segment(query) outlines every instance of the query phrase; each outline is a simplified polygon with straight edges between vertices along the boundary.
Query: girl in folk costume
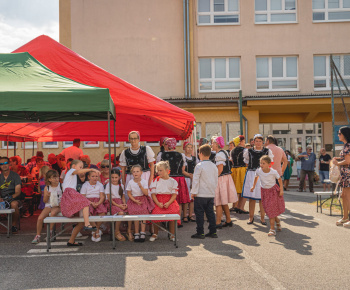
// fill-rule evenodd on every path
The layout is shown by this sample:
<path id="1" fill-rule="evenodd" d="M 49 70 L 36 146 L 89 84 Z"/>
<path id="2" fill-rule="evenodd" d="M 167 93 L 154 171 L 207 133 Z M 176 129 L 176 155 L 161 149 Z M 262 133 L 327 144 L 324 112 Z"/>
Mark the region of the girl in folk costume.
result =
<path id="1" fill-rule="evenodd" d="M 141 178 L 142 174 L 142 167 L 139 165 L 135 165 L 130 169 L 133 175 L 133 179 L 130 180 L 126 188 L 129 199 L 127 202 L 128 211 L 130 215 L 145 215 L 150 213 L 153 209 L 155 205 L 151 199 L 148 194 L 148 185 L 147 181 Z M 134 242 L 144 242 L 146 235 L 145 231 L 146 227 L 146 221 L 141 221 L 141 234 L 139 228 L 139 220 L 134 222 L 135 227 Z"/>
<path id="2" fill-rule="evenodd" d="M 41 195 L 40 203 L 38 207 L 38 209 L 44 209 L 46 206 L 44 200 L 43 202 L 44 194 L 44 189 L 46 185 L 46 177 L 45 179 L 46 173 L 51 169 L 47 166 L 42 166 L 39 171 L 38 191 Z"/>
<path id="3" fill-rule="evenodd" d="M 157 163 L 161 161 L 161 157 L 162 153 L 168 151 L 168 145 L 164 142 L 169 138 L 167 137 L 161 137 L 160 140 L 159 145 L 160 143 L 160 151 L 157 155 L 156 160 Z"/>
<path id="4" fill-rule="evenodd" d="M 134 165 L 140 165 L 142 170 L 141 172 L 142 174 L 141 178 L 147 181 L 148 185 L 150 184 L 153 179 L 154 175 L 154 153 L 150 146 L 140 146 L 140 133 L 137 131 L 130 131 L 128 138 L 131 145 L 130 147 L 122 152 L 120 158 L 120 165 L 122 169 L 122 182 L 126 188 L 129 182 L 133 177 L 131 170 Z"/>
<path id="5" fill-rule="evenodd" d="M 121 176 L 120 170 L 116 169 L 111 169 L 111 186 L 112 202 L 111 215 L 125 215 L 127 212 L 127 205 L 125 200 L 124 191 L 124 187 L 120 181 L 120 174 Z M 120 233 L 120 227 L 121 221 L 117 221 L 115 227 L 115 238 L 119 241 L 126 241 L 125 237 Z M 106 196 L 106 200 L 110 201 L 110 188 L 109 183 L 106 186 L 105 192 Z M 131 222 L 130 220 L 128 230 L 128 238 L 131 242 L 133 240 L 133 236 L 131 232 Z M 109 206 L 108 209 L 109 211 Z"/>
<path id="6" fill-rule="evenodd" d="M 89 211 L 91 216 L 96 216 L 94 215 L 102 216 L 107 214 L 107 208 L 104 203 L 105 199 L 104 189 L 103 184 L 98 181 L 99 175 L 95 172 L 90 171 L 88 174 L 88 181 L 84 183 L 81 189 L 80 193 L 86 197 L 91 203 L 89 207 Z M 95 242 L 100 242 L 101 240 L 102 231 L 100 229 L 102 222 L 97 223 L 91 223 L 92 225 L 97 227 L 97 231 L 92 234 L 91 240 Z"/>
<path id="7" fill-rule="evenodd" d="M 183 217 L 187 216 L 187 212 L 188 204 L 190 203 L 190 199 L 188 190 L 186 182 L 184 176 L 186 161 L 185 157 L 180 153 L 175 151 L 176 145 L 176 138 L 169 138 L 165 141 L 168 146 L 168 151 L 163 153 L 161 157 L 161 161 L 168 161 L 170 166 L 170 172 L 169 176 L 176 180 L 178 184 L 178 190 L 177 201 L 183 211 Z M 181 217 L 181 211 L 180 214 Z"/>
<path id="8" fill-rule="evenodd" d="M 89 222 L 89 207 L 91 203 L 88 199 L 78 192 L 76 191 L 77 185 L 77 174 L 84 174 L 88 172 L 93 171 L 99 175 L 101 173 L 95 169 L 83 169 L 83 165 L 82 161 L 78 160 L 73 160 L 71 163 L 71 168 L 66 175 L 62 186 L 64 191 L 62 196 L 61 203 L 61 211 L 63 216 L 67 217 L 71 217 L 75 214 L 82 210 L 84 219 L 84 223 L 78 223 L 74 228 L 67 246 L 82 246 L 82 243 L 75 243 L 75 238 L 80 231 L 84 225 L 84 230 L 89 231 L 96 231 L 96 227 L 91 226 Z"/>
<path id="9" fill-rule="evenodd" d="M 183 148 L 185 152 L 182 154 L 185 158 L 186 159 L 185 172 L 184 170 L 185 179 L 189 193 L 191 191 L 193 174 L 194 173 L 194 169 L 198 161 L 196 157 L 192 155 L 193 150 L 193 146 L 192 144 L 188 142 L 184 142 Z M 189 220 L 193 222 L 195 222 L 195 220 L 193 216 L 194 210 L 194 204 L 192 199 L 189 205 L 189 215 L 188 217 L 184 217 L 184 222 L 188 222 Z"/>
<path id="10" fill-rule="evenodd" d="M 282 180 L 278 172 L 271 168 L 271 158 L 265 155 L 260 158 L 260 167 L 255 172 L 255 177 L 253 186 L 250 191 L 253 192 L 259 178 L 261 182 L 261 198 L 263 207 L 270 220 L 270 230 L 267 236 L 276 236 L 275 223 L 277 231 L 282 231 L 280 220 L 278 217 L 280 214 L 284 213 L 285 209 L 285 204 L 283 196 L 283 185 Z M 279 187 L 276 183 L 277 179 L 279 183 Z"/>
<path id="11" fill-rule="evenodd" d="M 245 149 L 243 153 L 244 161 L 248 166 L 243 186 L 242 195 L 243 198 L 249 198 L 249 219 L 248 224 L 253 224 L 254 220 L 254 216 L 256 201 L 259 200 L 261 220 L 260 221 L 264 226 L 266 223 L 264 219 L 265 213 L 261 203 L 261 184 L 259 180 L 258 181 L 253 192 L 250 190 L 253 185 L 255 176 L 255 172 L 260 166 L 260 158 L 265 155 L 268 155 L 272 162 L 273 158 L 273 155 L 270 149 L 263 147 L 263 136 L 260 134 L 256 134 L 254 137 L 254 148 Z"/>
<path id="12" fill-rule="evenodd" d="M 244 207 L 246 199 L 242 197 L 242 190 L 246 173 L 246 165 L 244 161 L 243 154 L 245 147 L 245 136 L 239 135 L 233 139 L 235 147 L 231 152 L 231 159 L 233 166 L 231 175 L 233 179 L 236 189 L 237 193 L 239 196 L 239 202 L 234 205 L 232 210 L 238 213 L 242 214 L 246 214 L 250 213 L 246 211 L 245 212 Z"/>
<path id="13" fill-rule="evenodd" d="M 237 194 L 233 180 L 231 176 L 231 170 L 229 158 L 227 151 L 223 149 L 225 145 L 224 139 L 222 136 L 212 137 L 212 148 L 216 153 L 215 162 L 218 169 L 218 175 L 219 175 L 217 188 L 216 189 L 214 202 L 216 207 L 216 220 L 217 228 L 221 229 L 223 227 L 232 227 L 232 221 L 230 216 L 230 212 L 228 204 L 238 202 Z M 222 226 L 221 219 L 224 211 L 226 217 L 226 221 Z"/>
<path id="14" fill-rule="evenodd" d="M 156 168 L 158 175 L 158 177 L 154 179 L 150 186 L 150 192 L 153 200 L 155 204 L 155 208 L 153 209 L 152 214 L 178 214 L 180 209 L 178 204 L 176 200 L 178 192 L 178 185 L 177 181 L 169 176 L 170 168 L 168 161 L 161 161 L 156 164 Z M 173 234 L 169 237 L 171 241 L 175 241 L 175 235 L 174 237 L 175 227 L 175 221 L 169 221 L 169 231 Z M 153 234 L 149 241 L 154 242 L 158 237 L 159 228 L 155 225 Z M 160 221 L 155 221 L 156 223 L 165 222 L 164 220 Z"/>

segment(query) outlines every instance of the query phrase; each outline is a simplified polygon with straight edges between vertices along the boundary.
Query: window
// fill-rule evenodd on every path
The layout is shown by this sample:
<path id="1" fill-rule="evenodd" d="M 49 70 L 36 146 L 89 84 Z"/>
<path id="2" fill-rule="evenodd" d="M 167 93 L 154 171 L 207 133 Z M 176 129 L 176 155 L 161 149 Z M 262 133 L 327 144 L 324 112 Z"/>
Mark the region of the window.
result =
<path id="1" fill-rule="evenodd" d="M 233 140 L 236 136 L 241 135 L 240 128 L 240 122 L 227 122 L 226 125 L 226 130 L 227 144 L 229 144 L 229 142 Z"/>
<path id="2" fill-rule="evenodd" d="M 26 144 L 24 145 L 23 144 L 23 142 L 21 147 L 24 148 L 24 147 L 25 146 L 25 149 L 33 149 L 33 143 L 34 143 L 34 148 L 37 148 L 37 142 L 25 142 L 24 144 Z"/>
<path id="3" fill-rule="evenodd" d="M 99 142 L 97 141 L 83 141 L 83 148 L 99 148 Z"/>
<path id="4" fill-rule="evenodd" d="M 16 150 L 18 147 L 17 142 L 9 142 L 8 145 L 8 149 L 14 149 L 15 143 L 16 145 Z M 7 141 L 2 141 L 2 149 L 7 149 Z"/>
<path id="5" fill-rule="evenodd" d="M 147 141 L 146 143 L 145 141 L 145 146 L 151 146 L 160 147 L 160 141 Z"/>
<path id="6" fill-rule="evenodd" d="M 198 143 L 201 137 L 202 137 L 201 130 L 201 123 L 197 123 L 196 121 L 196 135 L 197 143 L 200 144 Z"/>
<path id="7" fill-rule="evenodd" d="M 219 123 L 206 123 L 206 137 L 209 141 L 213 136 L 222 136 L 222 127 L 221 123 L 217 122 Z"/>
<path id="8" fill-rule="evenodd" d="M 350 21 L 350 0 L 312 0 L 313 18 L 313 22 L 333 22 L 346 21 Z"/>
<path id="9" fill-rule="evenodd" d="M 298 71 L 297 56 L 291 56 L 289 57 L 256 57 L 257 83 L 257 91 L 298 91 Z"/>
<path id="10" fill-rule="evenodd" d="M 239 24 L 239 0 L 198 0 L 198 14 L 197 12 L 198 17 L 197 21 L 198 25 L 223 25 L 227 24 L 231 25 L 235 24 Z"/>
<path id="11" fill-rule="evenodd" d="M 63 148 L 65 148 L 69 147 L 73 145 L 73 141 L 64 141 L 63 144 Z"/>
<path id="12" fill-rule="evenodd" d="M 296 18 L 296 0 L 255 0 L 255 23 L 259 24 L 274 23 L 296 23 L 297 19 Z"/>
<path id="13" fill-rule="evenodd" d="M 43 142 L 43 148 L 58 148 L 59 146 L 58 147 L 58 142 Z"/>
<path id="14" fill-rule="evenodd" d="M 103 147 L 108 148 L 108 142 L 104 142 L 103 145 Z M 120 147 L 120 146 L 119 142 L 116 142 L 116 147 Z M 114 142 L 111 142 L 111 147 L 114 148 Z"/>
<path id="15" fill-rule="evenodd" d="M 240 58 L 199 58 L 199 92 L 230 92 L 239 91 L 241 86 L 240 81 Z"/>
<path id="16" fill-rule="evenodd" d="M 314 56 L 314 90 L 331 90 L 330 75 L 331 75 L 330 68 L 330 56 Z M 350 86 L 350 55 L 334 55 L 333 58 L 334 62 L 347 86 Z M 340 81 L 339 83 L 341 86 L 342 84 Z M 343 86 L 342 89 L 346 89 Z"/>

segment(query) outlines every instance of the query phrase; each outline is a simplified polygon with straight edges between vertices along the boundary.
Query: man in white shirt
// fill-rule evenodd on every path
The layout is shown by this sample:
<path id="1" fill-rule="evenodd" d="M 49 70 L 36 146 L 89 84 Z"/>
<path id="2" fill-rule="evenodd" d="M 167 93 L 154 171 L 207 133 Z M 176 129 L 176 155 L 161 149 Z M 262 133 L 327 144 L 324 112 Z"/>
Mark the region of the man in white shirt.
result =
<path id="1" fill-rule="evenodd" d="M 80 156 L 84 155 L 82 149 L 78 148 L 80 147 L 80 139 L 74 139 L 73 141 L 73 145 L 69 147 L 64 149 L 60 154 L 62 154 L 65 158 L 66 163 L 68 159 L 79 160 Z"/>

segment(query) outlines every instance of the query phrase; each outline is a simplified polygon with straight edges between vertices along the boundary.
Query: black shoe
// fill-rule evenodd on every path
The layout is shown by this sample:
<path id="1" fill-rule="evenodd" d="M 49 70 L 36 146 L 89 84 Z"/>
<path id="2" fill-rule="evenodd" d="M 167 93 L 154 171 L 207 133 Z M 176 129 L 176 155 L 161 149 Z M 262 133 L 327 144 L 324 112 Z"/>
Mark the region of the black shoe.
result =
<path id="1" fill-rule="evenodd" d="M 67 246 L 70 247 L 84 246 L 83 245 L 83 244 L 79 242 L 77 243 L 78 242 L 72 243 L 67 242 Z"/>
<path id="2" fill-rule="evenodd" d="M 220 224 L 217 224 L 216 227 L 218 229 L 222 229 L 223 226 L 221 222 Z"/>
<path id="3" fill-rule="evenodd" d="M 262 225 L 266 225 L 268 224 L 264 221 L 260 220 L 260 221 Z"/>
<path id="4" fill-rule="evenodd" d="M 247 211 L 239 209 L 239 214 L 249 214 L 249 211 Z"/>
<path id="5" fill-rule="evenodd" d="M 254 222 L 254 217 L 252 221 L 248 221 L 247 224 L 253 224 Z"/>
<path id="6" fill-rule="evenodd" d="M 183 224 L 180 224 L 179 226 L 178 224 L 178 228 L 182 228 L 183 226 Z"/>
<path id="7" fill-rule="evenodd" d="M 189 222 L 189 218 L 187 215 L 186 217 L 182 217 L 184 218 L 182 219 L 184 223 L 188 223 Z M 185 219 L 186 219 L 186 220 L 185 221 Z"/>
<path id="8" fill-rule="evenodd" d="M 196 239 L 205 239 L 205 235 L 203 234 L 199 234 L 197 233 L 193 235 L 192 234 L 191 238 Z"/>
<path id="9" fill-rule="evenodd" d="M 207 237 L 214 238 L 218 238 L 217 233 L 208 233 L 204 236 Z"/>
<path id="10" fill-rule="evenodd" d="M 14 226 L 13 225 L 11 229 L 12 233 L 13 234 L 17 234 L 18 233 L 18 229 Z"/>
<path id="11" fill-rule="evenodd" d="M 233 226 L 233 222 L 232 221 L 228 223 L 226 222 L 221 226 L 223 227 L 232 227 Z"/>

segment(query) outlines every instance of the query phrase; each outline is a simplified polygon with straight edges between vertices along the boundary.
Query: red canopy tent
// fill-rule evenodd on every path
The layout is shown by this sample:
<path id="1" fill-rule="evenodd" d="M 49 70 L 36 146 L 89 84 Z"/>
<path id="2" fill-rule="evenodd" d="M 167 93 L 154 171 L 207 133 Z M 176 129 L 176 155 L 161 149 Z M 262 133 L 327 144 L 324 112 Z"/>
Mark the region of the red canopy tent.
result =
<path id="1" fill-rule="evenodd" d="M 116 141 L 127 141 L 127 134 L 132 130 L 140 131 L 142 141 L 154 141 L 163 136 L 185 139 L 189 137 L 193 129 L 194 115 L 144 91 L 115 76 L 90 62 L 71 50 L 47 36 L 41 35 L 13 52 L 28 52 L 40 62 L 56 73 L 81 83 L 92 86 L 104 88 L 108 88 L 116 109 Z M 107 122 L 101 121 L 84 122 L 30 123 L 0 124 L 0 139 L 11 141 L 27 140 L 44 141 L 65 141 L 79 137 L 83 140 L 96 141 L 108 141 Z M 113 125 L 111 121 L 112 130 Z"/>

